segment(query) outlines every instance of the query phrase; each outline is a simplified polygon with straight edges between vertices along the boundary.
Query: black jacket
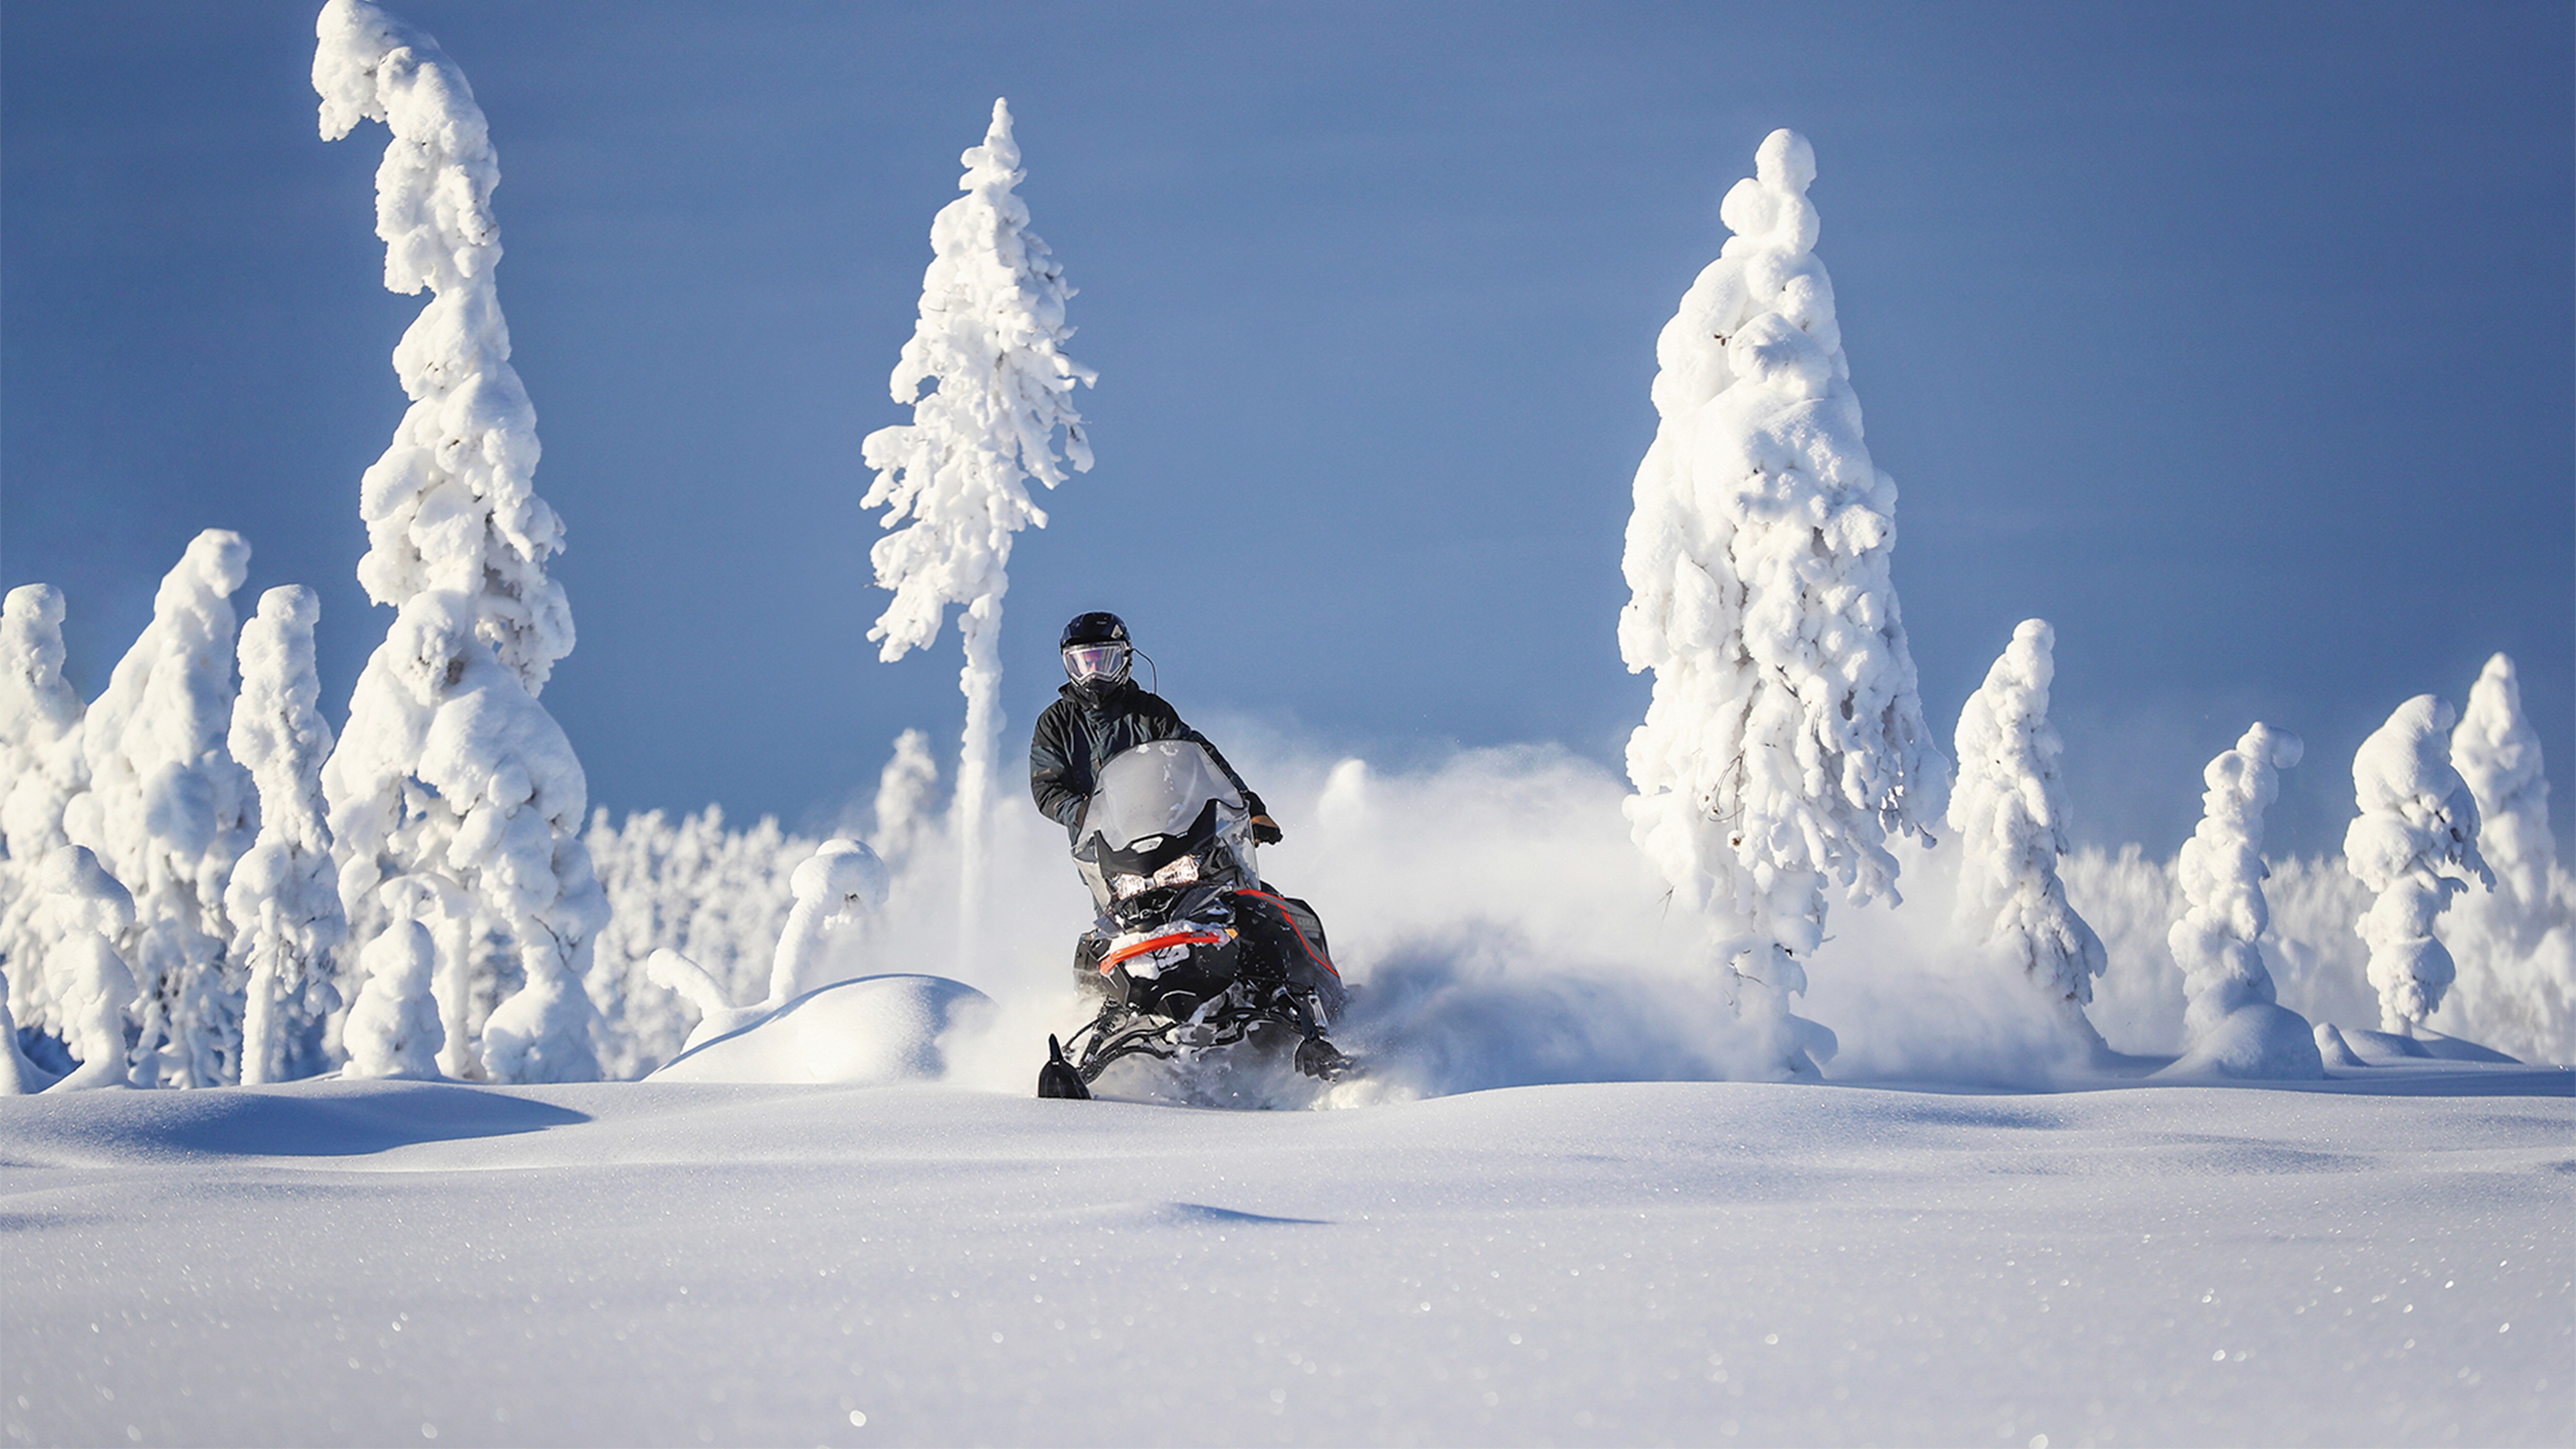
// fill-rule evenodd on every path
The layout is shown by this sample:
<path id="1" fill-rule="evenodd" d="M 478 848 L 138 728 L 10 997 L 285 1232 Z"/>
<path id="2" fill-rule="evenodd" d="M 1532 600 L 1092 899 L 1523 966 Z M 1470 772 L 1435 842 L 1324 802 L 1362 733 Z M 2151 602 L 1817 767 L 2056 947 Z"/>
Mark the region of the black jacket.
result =
<path id="1" fill-rule="evenodd" d="M 1095 791 L 1098 765 L 1143 743 L 1177 738 L 1202 745 L 1245 800 L 1252 815 L 1265 815 L 1267 810 L 1213 744 L 1185 723 L 1168 702 L 1128 680 L 1122 682 L 1095 707 L 1069 684 L 1059 689 L 1060 698 L 1043 712 L 1034 729 L 1030 759 L 1030 786 L 1039 810 L 1073 832 L 1089 797 Z"/>

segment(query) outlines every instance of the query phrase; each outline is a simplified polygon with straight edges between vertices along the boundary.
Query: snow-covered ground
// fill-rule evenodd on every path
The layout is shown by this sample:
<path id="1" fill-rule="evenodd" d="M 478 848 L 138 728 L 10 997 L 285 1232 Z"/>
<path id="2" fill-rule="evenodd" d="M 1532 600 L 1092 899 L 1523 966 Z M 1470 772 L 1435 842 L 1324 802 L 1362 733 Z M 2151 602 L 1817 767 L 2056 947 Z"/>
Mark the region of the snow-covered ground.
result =
<path id="1" fill-rule="evenodd" d="M 2569 1443 L 2576 1427 L 2576 1072 L 2431 1063 L 2350 1073 L 2310 1090 L 2176 1087 L 2012 1096 L 1753 1083 L 1603 1083 L 1512 1088 L 1342 1111 L 1249 1113 L 1039 1100 L 965 1089 L 609 1084 L 527 1087 L 321 1082 L 195 1092 L 112 1091 L 1 1100 L 0 1419 L 10 1443 L 549 1443 L 1902 1442 L 1958 1444 Z"/>

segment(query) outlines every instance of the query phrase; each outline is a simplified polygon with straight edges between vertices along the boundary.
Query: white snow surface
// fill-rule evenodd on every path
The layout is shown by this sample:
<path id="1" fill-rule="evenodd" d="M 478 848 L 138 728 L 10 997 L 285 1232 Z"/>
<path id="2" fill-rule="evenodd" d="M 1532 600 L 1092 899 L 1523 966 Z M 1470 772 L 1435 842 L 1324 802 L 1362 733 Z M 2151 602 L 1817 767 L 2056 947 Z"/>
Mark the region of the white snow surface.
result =
<path id="1" fill-rule="evenodd" d="M 990 1027 L 997 1008 L 990 998 L 963 983 L 928 975 L 881 975 L 833 983 L 786 1002 L 727 1033 L 695 1044 L 648 1079 L 659 1082 L 793 1083 L 878 1085 L 941 1081 L 949 1072 L 950 1038 L 975 1039 Z"/>
<path id="2" fill-rule="evenodd" d="M 1968 1096 L 1784 1084 L 1598 1084 L 1510 1089 L 1347 1112 L 1232 1113 L 915 1088 L 305 1083 L 193 1093 L 106 1092 L 0 1100 L 0 1181 L 14 1230 L 0 1265 L 0 1429 L 13 1443 L 1328 1443 L 2561 1444 L 2575 1434 L 2576 1105 L 2567 1072 L 2430 1063 L 2307 1091 L 2184 1087 L 2048 1096 Z"/>

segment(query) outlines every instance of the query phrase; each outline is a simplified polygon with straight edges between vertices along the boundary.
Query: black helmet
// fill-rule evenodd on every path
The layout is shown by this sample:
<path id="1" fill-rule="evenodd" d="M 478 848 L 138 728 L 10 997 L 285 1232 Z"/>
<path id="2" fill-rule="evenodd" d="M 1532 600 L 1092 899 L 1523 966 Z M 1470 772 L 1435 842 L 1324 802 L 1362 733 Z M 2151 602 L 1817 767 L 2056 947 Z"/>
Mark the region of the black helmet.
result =
<path id="1" fill-rule="evenodd" d="M 1117 615 L 1099 610 L 1074 617 L 1060 635 L 1060 652 L 1072 687 L 1095 703 L 1129 677 L 1131 648 L 1127 628 Z"/>
<path id="2" fill-rule="evenodd" d="M 1075 616 L 1063 629 L 1059 643 L 1060 650 L 1077 646 L 1113 643 L 1127 645 L 1130 641 L 1126 625 L 1116 614 L 1103 611 L 1092 611 Z"/>

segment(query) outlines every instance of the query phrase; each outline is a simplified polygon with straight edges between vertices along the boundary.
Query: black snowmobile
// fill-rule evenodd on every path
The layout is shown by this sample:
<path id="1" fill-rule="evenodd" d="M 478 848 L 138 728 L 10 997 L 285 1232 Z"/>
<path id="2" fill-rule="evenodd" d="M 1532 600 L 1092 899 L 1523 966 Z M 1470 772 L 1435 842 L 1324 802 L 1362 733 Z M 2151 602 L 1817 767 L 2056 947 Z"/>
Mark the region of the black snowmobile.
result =
<path id="1" fill-rule="evenodd" d="M 1052 1036 L 1038 1083 L 1039 1097 L 1088 1099 L 1091 1085 L 1111 1063 L 1139 1054 L 1167 1061 L 1229 1049 L 1266 1053 L 1292 1049 L 1297 1071 L 1329 1082 L 1347 1076 L 1354 1066 L 1324 1035 L 1348 1000 L 1318 918 L 1304 901 L 1284 896 L 1259 879 L 1247 804 L 1203 746 L 1183 739 L 1139 744 L 1102 767 L 1072 852 L 1099 914 L 1075 947 L 1076 977 L 1102 1000 L 1096 1017 L 1062 1042 Z"/>

